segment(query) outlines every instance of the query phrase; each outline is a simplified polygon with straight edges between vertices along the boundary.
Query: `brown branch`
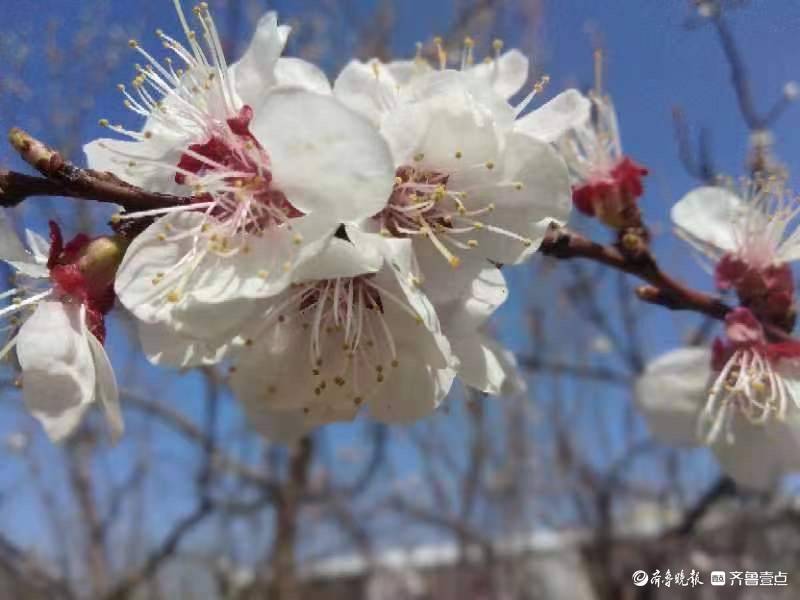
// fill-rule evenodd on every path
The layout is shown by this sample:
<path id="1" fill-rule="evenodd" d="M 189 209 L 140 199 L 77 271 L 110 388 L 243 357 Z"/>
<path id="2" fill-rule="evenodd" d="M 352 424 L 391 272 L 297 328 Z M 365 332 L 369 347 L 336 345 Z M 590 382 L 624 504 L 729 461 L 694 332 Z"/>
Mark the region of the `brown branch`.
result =
<path id="1" fill-rule="evenodd" d="M 39 171 L 45 177 L 36 177 L 0 168 L 0 206 L 9 207 L 16 206 L 29 197 L 40 196 L 61 196 L 117 204 L 129 211 L 150 210 L 189 203 L 191 198 L 165 194 L 149 192 L 125 182 L 111 174 L 80 168 L 65 159 L 57 152 L 21 129 L 13 128 L 8 135 L 10 143 L 25 161 Z"/>
<path id="2" fill-rule="evenodd" d="M 604 264 L 615 269 L 635 276 L 651 285 L 638 287 L 636 292 L 640 299 L 651 304 L 657 304 L 673 310 L 684 310 L 696 312 L 718 319 L 723 319 L 731 308 L 715 296 L 693 290 L 662 272 L 650 252 L 646 251 L 634 257 L 623 253 L 615 246 L 599 244 L 565 228 L 552 228 L 546 236 L 540 248 L 542 254 L 560 259 L 583 258 Z"/>
<path id="3" fill-rule="evenodd" d="M 296 548 L 302 497 L 307 486 L 313 455 L 313 439 L 309 436 L 304 436 L 291 451 L 288 477 L 277 498 L 275 530 L 276 530 L 272 556 L 270 562 L 271 580 L 267 597 L 282 600 L 296 600 L 300 598 L 297 586 L 296 561 Z"/>

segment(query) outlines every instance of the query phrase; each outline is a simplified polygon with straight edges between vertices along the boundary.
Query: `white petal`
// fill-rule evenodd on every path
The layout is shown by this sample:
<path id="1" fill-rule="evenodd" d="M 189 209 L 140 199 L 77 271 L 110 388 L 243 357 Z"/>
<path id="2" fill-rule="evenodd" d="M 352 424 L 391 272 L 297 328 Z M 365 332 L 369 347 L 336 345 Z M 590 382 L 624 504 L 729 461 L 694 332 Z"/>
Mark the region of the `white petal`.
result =
<path id="1" fill-rule="evenodd" d="M 252 107 L 256 106 L 267 88 L 275 83 L 274 71 L 275 65 L 284 49 L 290 28 L 283 26 L 278 26 L 277 14 L 273 12 L 268 12 L 259 19 L 252 41 L 240 60 L 230 67 L 231 76 L 235 84 L 235 88 L 244 103 Z"/>
<path id="2" fill-rule="evenodd" d="M 505 374 L 505 378 L 501 387 L 500 394 L 504 396 L 517 396 L 527 393 L 528 386 L 523 373 L 519 367 L 516 356 L 512 351 L 505 347 L 496 340 L 490 337 L 487 344 L 494 352 Z"/>
<path id="3" fill-rule="evenodd" d="M 38 263 L 37 256 L 28 252 L 22 243 L 11 224 L 8 220 L 4 212 L 0 211 L 0 259 L 11 265 L 14 269 L 28 276 L 39 278 L 48 277 L 49 273 L 46 267 Z"/>
<path id="4" fill-rule="evenodd" d="M 118 441 L 124 432 L 124 424 L 119 403 L 119 393 L 114 372 L 104 348 L 91 332 L 86 329 L 85 334 L 93 359 L 96 379 L 95 399 L 99 401 L 103 407 L 110 432 L 112 443 Z"/>
<path id="5" fill-rule="evenodd" d="M 467 166 L 496 162 L 500 147 L 500 139 L 495 120 L 490 108 L 476 100 L 464 86 L 453 89 L 447 86 L 444 93 L 414 103 L 401 105 L 385 117 L 381 131 L 389 142 L 397 165 L 413 165 L 439 172 L 451 173 Z"/>
<path id="6" fill-rule="evenodd" d="M 152 139 L 141 141 L 125 141 L 107 138 L 96 139 L 83 147 L 89 169 L 111 173 L 122 180 L 150 191 L 182 195 L 186 188 L 174 182 L 174 174 L 146 162 L 137 162 L 134 157 L 169 165 L 178 165 L 183 151 L 191 141 L 183 137 L 164 132 L 153 135 Z"/>
<path id="7" fill-rule="evenodd" d="M 134 240 L 126 252 L 117 274 L 115 289 L 122 303 L 140 319 L 149 322 L 171 322 L 176 305 L 186 308 L 199 304 L 218 304 L 251 298 L 262 298 L 279 293 L 290 284 L 294 267 L 320 250 L 334 230 L 327 228 L 326 220 L 318 220 L 310 216 L 293 220 L 291 230 L 286 227 L 268 229 L 262 236 L 243 234 L 232 242 L 232 246 L 246 243 L 250 251 L 230 256 L 221 256 L 209 249 L 211 230 L 201 235 L 200 228 L 205 223 L 203 214 L 184 212 L 162 217 L 150 226 Z M 168 302 L 168 294 L 177 292 L 179 302 Z"/>
<path id="8" fill-rule="evenodd" d="M 683 197 L 671 210 L 671 217 L 679 232 L 685 235 L 701 249 L 706 249 L 713 256 L 737 250 L 737 243 L 734 222 L 745 208 L 741 199 L 725 188 L 706 186 L 694 189 Z"/>
<path id="9" fill-rule="evenodd" d="M 267 95 L 257 108 L 251 129 L 270 157 L 275 187 L 285 193 L 290 202 L 305 213 L 320 211 L 332 221 L 353 222 L 374 215 L 385 206 L 394 184 L 394 168 L 388 147 L 368 121 L 332 97 L 294 90 L 279 90 Z"/>
<path id="10" fill-rule="evenodd" d="M 495 210 L 481 219 L 484 223 L 509 231 L 530 241 L 529 245 L 518 239 L 490 231 L 488 227 L 474 231 L 472 236 L 479 244 L 475 252 L 493 261 L 505 264 L 516 264 L 526 259 L 538 249 L 551 222 L 562 224 L 568 219 L 571 209 L 571 191 L 568 172 L 563 159 L 547 144 L 521 134 L 509 135 L 503 154 L 497 167 L 499 177 L 495 184 L 469 193 L 478 200 L 477 206 L 486 206 L 489 202 L 494 202 Z M 466 189 L 455 176 L 451 184 L 454 189 Z"/>
<path id="11" fill-rule="evenodd" d="M 508 298 L 508 288 L 501 271 L 494 266 L 488 265 L 473 273 L 473 277 L 461 285 L 461 292 L 450 300 L 436 305 L 439 313 L 444 332 L 448 337 L 453 336 L 468 335 L 478 330 L 489 318 Z"/>
<path id="12" fill-rule="evenodd" d="M 448 336 L 453 352 L 460 362 L 458 373 L 463 382 L 471 387 L 483 392 L 494 395 L 498 395 L 502 393 L 506 379 L 506 373 L 503 362 L 497 354 L 490 338 L 484 334 L 474 331 L 471 335 L 457 336 Z"/>
<path id="13" fill-rule="evenodd" d="M 48 261 L 50 249 L 50 242 L 36 232 L 29 229 L 25 230 L 26 241 L 33 255 L 34 259 L 38 264 L 45 265 Z"/>
<path id="14" fill-rule="evenodd" d="M 312 63 L 298 58 L 279 58 L 276 63 L 275 68 L 275 74 L 276 84 L 282 86 L 290 86 L 300 88 L 307 91 L 322 94 L 332 94 L 330 82 L 324 72 L 318 67 Z"/>
<path id="15" fill-rule="evenodd" d="M 324 342 L 336 351 L 325 353 L 319 376 L 312 376 L 312 367 L 309 357 L 310 332 L 290 317 L 281 322 L 275 323 L 265 331 L 259 333 L 255 346 L 243 348 L 240 360 L 235 363 L 235 371 L 230 378 L 231 386 L 237 397 L 249 407 L 248 411 L 266 409 L 270 411 L 302 411 L 305 416 L 319 422 L 325 422 L 323 414 L 332 415 L 335 421 L 339 412 L 336 408 L 348 408 L 351 418 L 359 408 L 352 402 L 352 392 L 349 386 L 341 387 L 333 384 L 334 377 L 344 372 L 345 353 L 341 351 L 343 336 L 335 333 Z M 327 383 L 323 394 L 314 393 L 319 383 L 323 380 Z"/>
<path id="16" fill-rule="evenodd" d="M 350 61 L 342 70 L 334 82 L 334 95 L 346 105 L 368 119 L 374 124 L 378 125 L 389 106 L 386 99 L 394 99 L 397 93 L 397 83 L 391 72 L 379 61 L 374 59 L 367 63 L 355 60 Z"/>
<path id="17" fill-rule="evenodd" d="M 643 375 L 638 378 L 635 387 L 635 399 L 645 418 L 654 437 L 666 443 L 680 445 L 697 445 L 697 421 L 708 396 L 708 385 L 711 374 L 710 362 L 712 357 L 708 348 L 681 348 L 665 354 L 649 363 Z"/>
<path id="18" fill-rule="evenodd" d="M 415 79 L 425 75 L 433 71 L 432 67 L 423 60 L 400 60 L 387 63 L 384 67 L 391 75 L 395 83 L 399 88 L 408 85 Z"/>
<path id="19" fill-rule="evenodd" d="M 26 250 L 3 210 L 0 214 L 0 259 L 7 262 L 12 261 L 19 261 L 23 262 L 32 260 L 31 254 Z"/>
<path id="20" fill-rule="evenodd" d="M 414 239 L 414 251 L 421 275 L 423 291 L 434 305 L 438 305 L 460 299 L 483 269 L 492 264 L 481 256 L 476 255 L 471 251 L 458 253 L 461 261 L 457 268 L 453 267 L 427 238 Z"/>
<path id="21" fill-rule="evenodd" d="M 180 333 L 169 326 L 161 323 L 146 323 L 142 321 L 137 321 L 139 336 L 143 352 L 151 363 L 158 365 L 165 365 L 180 368 L 188 368 L 216 364 L 225 358 L 232 346 L 231 340 L 218 340 L 216 345 L 211 341 L 190 337 L 188 332 Z"/>
<path id="22" fill-rule="evenodd" d="M 589 122 L 591 115 L 591 101 L 575 89 L 568 89 L 538 108 L 517 120 L 515 124 L 515 131 L 529 135 L 537 139 L 550 143 L 555 142 L 571 129 L 584 125 Z"/>
<path id="23" fill-rule="evenodd" d="M 468 76 L 475 79 L 479 84 L 492 88 L 496 93 L 505 98 L 511 98 L 523 87 L 528 77 L 529 62 L 526 56 L 518 50 L 514 49 L 504 53 L 496 60 L 478 64 L 466 71 Z"/>
<path id="24" fill-rule="evenodd" d="M 357 229 L 347 227 L 347 231 L 350 236 L 351 242 L 334 236 L 328 242 L 325 248 L 310 259 L 303 262 L 295 271 L 293 279 L 295 282 L 328 279 L 353 277 L 358 275 L 377 272 L 383 264 L 383 258 L 371 238 L 376 238 L 380 241 L 380 236 L 375 234 L 361 234 Z"/>
<path id="25" fill-rule="evenodd" d="M 733 440 L 726 440 L 723 434 L 712 448 L 722 467 L 739 485 L 764 491 L 777 484 L 782 476 L 790 472 L 800 470 L 800 416 L 794 408 L 786 422 L 772 421 L 765 425 L 754 425 L 738 415 L 734 417 L 732 425 Z"/>
<path id="26" fill-rule="evenodd" d="M 451 388 L 455 373 L 452 369 L 436 369 L 410 355 L 404 355 L 397 367 L 391 370 L 386 381 L 380 391 L 369 404 L 370 415 L 383 422 L 397 424 L 404 424 L 413 422 L 429 415 L 438 407 Z"/>
<path id="27" fill-rule="evenodd" d="M 86 336 L 87 332 L 82 322 L 82 308 L 76 305 L 69 305 L 58 302 L 42 302 L 22 326 L 17 339 L 17 355 L 23 374 L 23 396 L 28 409 L 41 423 L 50 438 L 55 441 L 60 441 L 70 434 L 78 425 L 84 413 L 94 399 L 95 385 L 95 370 L 93 357 Z"/>

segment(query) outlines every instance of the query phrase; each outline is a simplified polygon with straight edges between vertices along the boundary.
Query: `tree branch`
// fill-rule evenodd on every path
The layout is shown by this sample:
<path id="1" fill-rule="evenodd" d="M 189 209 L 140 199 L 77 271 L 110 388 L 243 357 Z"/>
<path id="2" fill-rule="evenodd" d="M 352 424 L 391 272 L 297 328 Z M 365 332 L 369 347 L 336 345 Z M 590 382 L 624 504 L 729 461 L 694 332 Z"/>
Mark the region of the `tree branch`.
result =
<path id="1" fill-rule="evenodd" d="M 651 285 L 640 286 L 636 291 L 639 298 L 646 302 L 663 306 L 671 310 L 685 310 L 697 312 L 721 321 L 731 308 L 715 296 L 693 290 L 662 272 L 649 250 L 636 256 L 624 254 L 615 246 L 599 244 L 565 228 L 551 228 L 540 247 L 540 252 L 545 255 L 560 259 L 583 258 L 604 264 L 615 269 L 635 276 Z"/>
<path id="2" fill-rule="evenodd" d="M 0 206 L 13 207 L 32 196 L 61 196 L 117 204 L 127 211 L 138 211 L 155 209 L 191 203 L 191 198 L 159 193 L 149 192 L 120 180 L 115 175 L 80 168 L 65 159 L 57 152 L 21 129 L 13 128 L 8 135 L 10 143 L 25 161 L 39 171 L 45 177 L 36 177 L 0 168 Z"/>

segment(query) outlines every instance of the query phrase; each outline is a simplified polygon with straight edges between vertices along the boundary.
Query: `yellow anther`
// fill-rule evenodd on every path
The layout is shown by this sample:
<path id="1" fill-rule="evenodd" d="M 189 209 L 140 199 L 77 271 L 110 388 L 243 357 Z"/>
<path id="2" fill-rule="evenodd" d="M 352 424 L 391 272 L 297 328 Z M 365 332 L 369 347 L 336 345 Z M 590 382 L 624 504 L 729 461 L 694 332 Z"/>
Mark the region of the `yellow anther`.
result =
<path id="1" fill-rule="evenodd" d="M 465 38 L 463 43 L 464 47 L 469 49 L 474 47 L 475 43 L 474 39 L 469 36 L 465 37 Z"/>
<path id="2" fill-rule="evenodd" d="M 482 222 L 479 222 L 477 221 L 473 223 L 473 229 L 478 230 L 479 230 L 483 229 L 484 225 Z"/>
<path id="3" fill-rule="evenodd" d="M 162 234 L 164 233 L 159 233 L 157 237 L 159 241 L 165 241 L 166 239 L 166 235 Z"/>
<path id="4" fill-rule="evenodd" d="M 478 241 L 473 239 L 469 239 L 467 243 L 470 248 L 477 248 L 479 245 Z"/>
<path id="5" fill-rule="evenodd" d="M 111 216 L 110 221 L 112 224 L 116 224 L 120 222 L 122 218 L 120 214 L 116 213 Z"/>
<path id="6" fill-rule="evenodd" d="M 487 161 L 485 164 L 486 168 L 490 170 L 494 169 L 495 165 L 494 162 L 490 161 Z"/>
<path id="7" fill-rule="evenodd" d="M 269 273 L 269 272 L 265 270 L 261 270 L 258 272 L 258 276 L 263 279 L 265 279 L 268 277 Z"/>
<path id="8" fill-rule="evenodd" d="M 526 240 L 523 240 L 523 245 L 526 247 L 530 247 L 532 244 L 532 240 L 528 239 L 524 239 Z"/>
<path id="9" fill-rule="evenodd" d="M 285 262 L 283 266 L 283 270 L 286 272 L 288 272 L 291 270 L 292 266 L 291 262 L 287 261 L 288 262 Z"/>
<path id="10" fill-rule="evenodd" d="M 498 53 L 503 50 L 504 44 L 503 40 L 499 39 L 496 39 L 492 41 L 492 46 L 495 52 Z"/>
<path id="11" fill-rule="evenodd" d="M 449 263 L 451 267 L 455 268 L 459 267 L 460 263 L 460 259 L 456 256 L 451 256 L 448 260 Z"/>
<path id="12" fill-rule="evenodd" d="M 521 182 L 516 182 L 514 185 L 514 186 L 517 191 L 521 191 L 524 187 L 524 184 Z"/>
<path id="13" fill-rule="evenodd" d="M 293 237 L 293 242 L 295 245 L 299 245 L 303 242 L 303 237 L 299 234 L 296 233 Z"/>
<path id="14" fill-rule="evenodd" d="M 455 158 L 457 159 L 461 159 L 463 155 L 461 151 L 456 151 L 455 154 Z"/>
<path id="15" fill-rule="evenodd" d="M 167 301 L 171 303 L 177 303 L 180 299 L 180 294 L 177 290 L 173 290 L 168 293 L 166 297 Z"/>
<path id="16" fill-rule="evenodd" d="M 129 47 L 135 49 L 139 47 L 138 42 L 134 39 L 130 39 L 128 43 Z"/>
<path id="17" fill-rule="evenodd" d="M 108 119 L 102 118 L 100 120 L 99 118 L 98 124 L 103 127 L 109 127 L 110 123 L 109 123 Z"/>
<path id="18" fill-rule="evenodd" d="M 416 162 L 419 162 L 423 160 L 424 158 L 424 153 L 420 153 L 422 152 L 418 153 L 413 156 L 413 160 Z"/>
<path id="19" fill-rule="evenodd" d="M 403 180 L 401 177 L 397 176 L 396 178 L 395 176 L 395 185 L 399 185 L 403 184 Z"/>

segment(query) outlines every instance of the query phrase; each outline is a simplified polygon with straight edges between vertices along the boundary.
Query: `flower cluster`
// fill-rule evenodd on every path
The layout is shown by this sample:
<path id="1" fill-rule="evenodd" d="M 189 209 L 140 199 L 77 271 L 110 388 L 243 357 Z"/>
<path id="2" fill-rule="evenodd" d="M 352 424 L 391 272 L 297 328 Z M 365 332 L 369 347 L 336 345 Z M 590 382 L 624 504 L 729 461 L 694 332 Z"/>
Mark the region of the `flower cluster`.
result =
<path id="1" fill-rule="evenodd" d="M 726 315 L 724 336 L 715 340 L 711 348 L 682 348 L 663 355 L 649 365 L 637 385 L 637 400 L 655 435 L 671 443 L 694 444 L 698 439 L 711 447 L 724 469 L 741 484 L 755 488 L 766 488 L 774 484 L 781 475 L 800 468 L 800 343 L 788 337 L 795 324 L 794 283 L 790 263 L 800 258 L 800 229 L 791 228 L 799 209 L 795 199 L 785 192 L 781 181 L 755 179 L 740 193 L 726 187 L 702 187 L 691 192 L 673 207 L 672 215 L 678 234 L 713 262 L 714 279 L 719 290 L 735 293 L 740 305 Z"/>
<path id="2" fill-rule="evenodd" d="M 104 350 L 104 317 L 116 300 L 135 317 L 142 347 L 150 362 L 180 368 L 224 364 L 232 388 L 256 428 L 272 439 L 290 440 L 322 423 L 352 419 L 361 408 L 385 422 L 410 422 L 435 410 L 458 377 L 467 385 L 490 394 L 510 393 L 520 386 L 513 356 L 490 337 L 486 321 L 509 295 L 500 266 L 522 263 L 536 251 L 550 226 L 566 222 L 573 203 L 608 220 L 641 193 L 641 169 L 620 154 L 613 109 L 606 98 L 568 90 L 535 111 L 529 107 L 546 80 L 527 86 L 528 59 L 496 41 L 492 58 L 474 65 L 472 40 L 466 40 L 456 69 L 439 39 L 434 42 L 439 65 L 432 65 L 419 53 L 413 61 L 351 61 L 331 84 L 320 68 L 300 59 L 281 56 L 291 30 L 269 12 L 260 20 L 251 43 L 239 61 L 228 65 L 217 29 L 205 2 L 186 14 L 174 0 L 185 41 L 157 31 L 168 56 L 161 60 L 133 39 L 129 46 L 143 58 L 130 85 L 119 85 L 125 106 L 145 120 L 139 130 L 101 120 L 100 124 L 125 138 L 98 139 L 84 147 L 90 168 L 145 190 L 189 199 L 173 206 L 118 213 L 112 221 L 117 237 L 93 239 L 80 235 L 66 245 L 54 225 L 50 248 L 31 233 L 32 255 L 24 250 L 6 226 L 4 258 L 24 276 L 49 280 L 51 288 L 22 299 L 22 287 L 6 294 L 15 300 L 5 313 L 37 306 L 6 350 L 16 343 L 25 399 L 54 439 L 72 432 L 87 405 L 99 398 L 115 433 L 122 431 L 114 377 Z"/>

